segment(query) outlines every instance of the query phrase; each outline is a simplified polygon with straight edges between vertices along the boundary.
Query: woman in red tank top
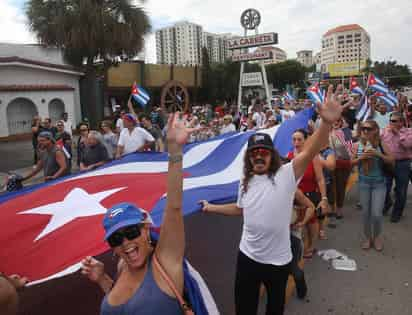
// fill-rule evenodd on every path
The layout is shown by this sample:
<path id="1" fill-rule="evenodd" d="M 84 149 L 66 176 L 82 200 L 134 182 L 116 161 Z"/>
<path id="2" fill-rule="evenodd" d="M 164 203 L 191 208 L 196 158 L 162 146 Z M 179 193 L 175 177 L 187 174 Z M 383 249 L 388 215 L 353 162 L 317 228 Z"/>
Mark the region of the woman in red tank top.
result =
<path id="1" fill-rule="evenodd" d="M 300 182 L 298 187 L 314 204 L 317 208 L 321 207 L 323 216 L 328 210 L 328 202 L 325 181 L 319 156 L 316 156 L 308 166 Z M 307 224 L 307 236 L 308 241 L 304 256 L 306 258 L 311 258 L 314 251 L 314 243 L 317 239 L 319 234 L 319 224 L 316 214 Z M 308 135 L 306 131 L 302 129 L 298 129 L 292 134 L 292 139 L 294 150 L 293 152 L 289 152 L 288 159 L 293 159 L 295 155 L 299 154 L 303 148 Z M 322 239 L 326 239 L 326 234 L 320 235 Z"/>

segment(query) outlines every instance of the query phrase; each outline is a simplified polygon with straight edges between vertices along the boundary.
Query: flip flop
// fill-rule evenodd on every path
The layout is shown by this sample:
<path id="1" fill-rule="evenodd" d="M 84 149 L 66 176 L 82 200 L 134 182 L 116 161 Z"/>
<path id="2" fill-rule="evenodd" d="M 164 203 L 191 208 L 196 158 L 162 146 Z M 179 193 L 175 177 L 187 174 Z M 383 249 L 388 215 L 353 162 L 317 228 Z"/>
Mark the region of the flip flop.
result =
<path id="1" fill-rule="evenodd" d="M 381 252 L 383 249 L 383 242 L 380 241 L 376 242 L 376 239 L 373 244 L 374 247 L 376 251 Z M 377 243 L 379 244 L 376 244 Z"/>
<path id="2" fill-rule="evenodd" d="M 324 230 L 320 230 L 319 233 L 319 239 L 322 240 L 327 240 L 328 238 L 326 235 L 325 231 Z"/>
<path id="3" fill-rule="evenodd" d="M 361 248 L 364 250 L 369 250 L 371 247 L 372 246 L 371 241 L 366 241 L 362 243 Z"/>
<path id="4" fill-rule="evenodd" d="M 315 250 L 314 248 L 312 251 L 304 253 L 303 258 L 306 259 L 311 259 L 313 257 Z"/>

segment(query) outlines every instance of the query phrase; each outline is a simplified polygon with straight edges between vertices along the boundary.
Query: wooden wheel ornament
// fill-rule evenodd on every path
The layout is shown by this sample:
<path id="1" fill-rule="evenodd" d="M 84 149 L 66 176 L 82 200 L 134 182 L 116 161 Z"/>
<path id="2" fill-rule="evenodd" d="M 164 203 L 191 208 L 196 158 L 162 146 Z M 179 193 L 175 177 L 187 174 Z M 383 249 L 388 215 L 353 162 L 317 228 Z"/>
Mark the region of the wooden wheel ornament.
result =
<path id="1" fill-rule="evenodd" d="M 163 88 L 161 94 L 161 104 L 162 108 L 169 112 L 177 112 L 175 111 L 185 112 L 189 109 L 189 94 L 186 88 L 181 82 L 172 80 L 168 82 Z"/>

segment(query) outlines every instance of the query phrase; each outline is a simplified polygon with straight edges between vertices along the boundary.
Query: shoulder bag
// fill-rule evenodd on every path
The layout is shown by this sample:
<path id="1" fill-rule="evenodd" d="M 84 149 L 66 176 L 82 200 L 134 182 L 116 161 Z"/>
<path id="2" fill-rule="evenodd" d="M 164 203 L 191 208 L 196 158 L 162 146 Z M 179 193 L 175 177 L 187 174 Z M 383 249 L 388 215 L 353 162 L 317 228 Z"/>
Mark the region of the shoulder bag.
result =
<path id="1" fill-rule="evenodd" d="M 173 292 L 179 302 L 180 305 L 182 309 L 184 315 L 195 315 L 193 311 L 190 307 L 185 301 L 182 296 L 178 291 L 173 282 L 168 275 L 158 260 L 155 254 L 153 256 L 153 261 L 155 266 L 158 270 L 160 273 L 162 277 L 167 283 L 169 287 Z"/>

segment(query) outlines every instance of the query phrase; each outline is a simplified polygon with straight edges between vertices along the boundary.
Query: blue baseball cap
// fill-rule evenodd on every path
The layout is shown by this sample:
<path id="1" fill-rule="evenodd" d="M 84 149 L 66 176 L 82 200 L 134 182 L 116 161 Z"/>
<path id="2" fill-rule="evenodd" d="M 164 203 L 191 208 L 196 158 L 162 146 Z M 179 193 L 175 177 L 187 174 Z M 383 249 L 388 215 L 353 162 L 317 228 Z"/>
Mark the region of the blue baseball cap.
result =
<path id="1" fill-rule="evenodd" d="M 110 208 L 106 213 L 103 220 L 103 226 L 105 230 L 105 241 L 116 231 L 124 227 L 138 224 L 143 223 L 154 224 L 149 213 L 131 203 L 125 203 L 120 203 Z"/>

